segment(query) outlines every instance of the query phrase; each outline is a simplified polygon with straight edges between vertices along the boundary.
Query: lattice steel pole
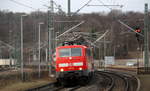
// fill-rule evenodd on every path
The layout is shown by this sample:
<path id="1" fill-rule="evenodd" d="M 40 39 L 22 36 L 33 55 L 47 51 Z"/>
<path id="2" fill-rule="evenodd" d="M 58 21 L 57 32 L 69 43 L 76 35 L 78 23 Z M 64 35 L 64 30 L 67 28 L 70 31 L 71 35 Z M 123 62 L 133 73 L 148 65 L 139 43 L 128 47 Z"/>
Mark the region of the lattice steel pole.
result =
<path id="1" fill-rule="evenodd" d="M 68 16 L 71 16 L 71 2 L 72 1 L 68 0 Z"/>
<path id="2" fill-rule="evenodd" d="M 52 64 L 51 62 L 52 60 L 52 47 L 53 43 L 52 45 L 53 41 L 52 43 L 53 40 L 51 40 L 55 38 L 52 37 L 53 31 L 52 32 L 53 28 L 53 17 L 54 9 L 53 4 L 53 0 L 50 0 L 50 6 L 48 12 L 48 59 L 49 71 L 49 75 L 51 75 L 52 71 L 52 66 L 51 68 Z"/>
<path id="3" fill-rule="evenodd" d="M 148 5 L 146 2 L 145 6 L 145 10 L 144 23 L 144 65 L 146 68 L 149 67 L 149 45 L 148 40 L 149 42 L 148 37 Z"/>

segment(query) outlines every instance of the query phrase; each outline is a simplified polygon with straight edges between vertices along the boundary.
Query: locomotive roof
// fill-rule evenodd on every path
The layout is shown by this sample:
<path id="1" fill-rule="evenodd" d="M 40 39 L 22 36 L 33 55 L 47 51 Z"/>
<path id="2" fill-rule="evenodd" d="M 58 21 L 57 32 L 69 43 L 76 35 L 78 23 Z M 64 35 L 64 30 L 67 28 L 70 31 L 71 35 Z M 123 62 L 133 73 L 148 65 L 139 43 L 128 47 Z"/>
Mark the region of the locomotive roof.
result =
<path id="1" fill-rule="evenodd" d="M 60 46 L 56 48 L 70 48 L 77 47 L 88 48 L 87 46 L 83 45 L 68 45 L 64 46 Z"/>

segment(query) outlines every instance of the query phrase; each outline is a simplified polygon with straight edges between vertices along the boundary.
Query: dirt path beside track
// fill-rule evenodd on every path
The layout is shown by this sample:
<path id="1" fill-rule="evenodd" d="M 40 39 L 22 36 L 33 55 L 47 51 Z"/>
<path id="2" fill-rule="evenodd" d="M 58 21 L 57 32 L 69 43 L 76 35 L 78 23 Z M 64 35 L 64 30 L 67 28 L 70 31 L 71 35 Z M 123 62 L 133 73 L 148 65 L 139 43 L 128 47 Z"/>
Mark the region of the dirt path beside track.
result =
<path id="1" fill-rule="evenodd" d="M 140 91 L 150 91 L 150 75 L 138 75 L 138 77 L 140 80 L 141 84 Z"/>

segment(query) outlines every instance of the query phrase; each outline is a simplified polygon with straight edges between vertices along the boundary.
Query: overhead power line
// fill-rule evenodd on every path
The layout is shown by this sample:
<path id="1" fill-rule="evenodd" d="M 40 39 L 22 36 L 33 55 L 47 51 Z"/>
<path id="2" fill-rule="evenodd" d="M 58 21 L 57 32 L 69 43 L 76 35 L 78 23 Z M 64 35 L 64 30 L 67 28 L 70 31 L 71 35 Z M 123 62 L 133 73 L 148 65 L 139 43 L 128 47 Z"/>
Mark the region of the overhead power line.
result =
<path id="1" fill-rule="evenodd" d="M 63 33 L 56 37 L 58 38 L 71 31 L 79 26 L 85 22 L 86 21 L 81 21 L 80 23 L 69 29 Z"/>
<path id="2" fill-rule="evenodd" d="M 118 22 L 126 27 L 132 31 L 143 37 L 145 36 L 140 33 L 136 32 L 135 31 L 135 30 L 120 20 L 118 20 Z"/>
<path id="3" fill-rule="evenodd" d="M 96 48 L 100 48 L 93 43 L 87 39 L 83 37 L 85 40 L 87 42 L 93 46 L 98 47 Z"/>
<path id="4" fill-rule="evenodd" d="M 104 37 L 106 36 L 106 35 L 109 31 L 108 29 L 106 32 L 95 41 L 93 42 L 95 43 L 100 40 Z"/>
<path id="5" fill-rule="evenodd" d="M 111 10 L 113 9 L 107 6 L 105 6 L 106 4 L 100 0 L 98 0 L 100 3 L 109 9 Z"/>
<path id="6" fill-rule="evenodd" d="M 22 3 L 18 2 L 14 0 L 9 0 L 19 5 L 29 8 L 35 10 L 39 10 L 32 7 Z"/>
<path id="7" fill-rule="evenodd" d="M 76 14 L 82 9 L 89 4 L 92 0 L 90 0 L 80 8 L 74 13 L 73 12 L 72 16 Z"/>
<path id="8" fill-rule="evenodd" d="M 118 6 L 122 8 L 124 6 L 122 5 L 108 5 L 104 4 L 106 5 L 86 5 L 89 6 L 103 6 L 105 7 L 108 6 L 106 7 L 110 6 L 115 7 L 113 6 Z"/>
<path id="9" fill-rule="evenodd" d="M 113 10 L 113 9 L 109 7 L 111 6 L 118 6 L 122 8 L 124 6 L 122 5 L 107 5 L 103 2 L 101 0 L 97 0 L 103 5 L 88 5 L 91 6 L 103 6 L 111 10 Z"/>

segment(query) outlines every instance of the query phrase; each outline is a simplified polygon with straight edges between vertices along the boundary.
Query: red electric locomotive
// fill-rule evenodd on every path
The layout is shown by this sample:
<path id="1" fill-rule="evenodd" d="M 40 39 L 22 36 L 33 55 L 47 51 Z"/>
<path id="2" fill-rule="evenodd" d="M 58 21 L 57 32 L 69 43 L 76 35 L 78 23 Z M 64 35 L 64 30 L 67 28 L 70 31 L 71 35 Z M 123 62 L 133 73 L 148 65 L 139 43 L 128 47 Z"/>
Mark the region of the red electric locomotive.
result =
<path id="1" fill-rule="evenodd" d="M 77 79 L 75 78 L 79 79 L 80 78 L 85 80 L 83 81 L 87 81 L 88 80 L 91 75 L 92 77 L 92 75 L 94 71 L 94 64 L 92 54 L 92 49 L 89 47 L 82 45 L 67 45 L 65 46 L 61 46 L 56 48 L 56 74 L 57 80 L 61 82 L 65 82 L 66 80 Z"/>

